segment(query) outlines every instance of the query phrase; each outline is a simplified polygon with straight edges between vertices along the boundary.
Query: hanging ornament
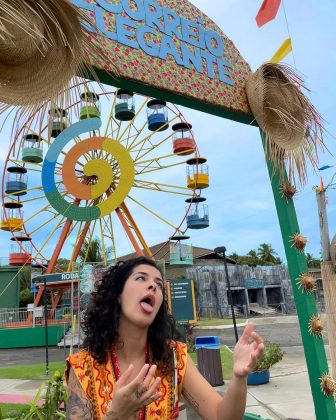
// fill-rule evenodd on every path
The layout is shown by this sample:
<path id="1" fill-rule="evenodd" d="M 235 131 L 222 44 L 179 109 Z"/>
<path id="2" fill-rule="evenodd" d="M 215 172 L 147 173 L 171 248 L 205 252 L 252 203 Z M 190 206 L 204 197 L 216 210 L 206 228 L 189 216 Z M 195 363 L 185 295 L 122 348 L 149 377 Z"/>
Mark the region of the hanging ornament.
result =
<path id="1" fill-rule="evenodd" d="M 325 395 L 329 397 L 333 396 L 336 392 L 336 384 L 334 380 L 329 373 L 325 373 L 321 376 L 320 381 L 320 383 L 321 389 L 324 394 Z"/>
<path id="2" fill-rule="evenodd" d="M 324 149 L 322 120 L 318 113 L 307 97 L 302 92 L 304 87 L 302 79 L 287 65 L 281 64 L 265 63 L 249 76 L 246 86 L 246 90 L 250 107 L 257 122 L 265 135 L 265 150 L 266 158 L 272 161 L 275 170 L 279 171 L 281 178 L 285 180 L 285 169 L 287 169 L 289 181 L 295 185 L 296 180 L 300 185 L 305 184 L 307 177 L 307 162 L 310 162 L 313 167 L 317 168 L 318 156 L 318 149 Z"/>
<path id="3" fill-rule="evenodd" d="M 322 332 L 324 328 L 323 329 L 323 324 L 319 316 L 317 315 L 312 315 L 309 321 L 309 333 L 314 336 L 321 338 L 322 336 Z"/>
<path id="4" fill-rule="evenodd" d="M 294 246 L 299 252 L 303 252 L 307 243 L 307 238 L 303 235 L 299 233 L 294 233 L 290 238 L 290 242 L 292 247 Z"/>
<path id="5" fill-rule="evenodd" d="M 286 182 L 286 181 L 282 183 L 280 187 L 280 192 L 283 198 L 290 199 L 292 199 L 296 193 L 297 192 L 296 187 L 289 182 Z"/>
<path id="6" fill-rule="evenodd" d="M 316 286 L 316 281 L 314 277 L 313 277 L 308 273 L 304 273 L 300 275 L 297 283 L 300 290 L 301 289 L 303 290 L 301 291 L 305 291 L 308 293 L 312 293 L 317 289 Z"/>

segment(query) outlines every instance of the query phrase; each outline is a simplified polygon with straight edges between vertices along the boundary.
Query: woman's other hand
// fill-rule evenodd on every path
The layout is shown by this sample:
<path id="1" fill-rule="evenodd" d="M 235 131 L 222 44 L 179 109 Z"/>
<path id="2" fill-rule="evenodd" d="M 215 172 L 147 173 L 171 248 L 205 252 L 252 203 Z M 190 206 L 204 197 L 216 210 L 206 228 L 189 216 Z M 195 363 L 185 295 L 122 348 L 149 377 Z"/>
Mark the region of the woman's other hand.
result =
<path id="1" fill-rule="evenodd" d="M 135 379 L 130 380 L 134 368 L 131 364 L 126 371 L 122 374 L 116 383 L 112 398 L 112 402 L 108 410 L 102 420 L 123 420 L 133 416 L 142 408 L 157 400 L 162 396 L 162 392 L 156 392 L 161 382 L 161 378 L 158 377 L 153 380 L 156 369 L 156 365 L 149 366 L 149 364 L 145 364 Z"/>
<path id="2" fill-rule="evenodd" d="M 237 343 L 233 351 L 233 359 L 234 363 L 233 368 L 233 374 L 237 377 L 246 377 L 249 373 L 253 371 L 255 367 L 258 360 L 262 357 L 264 349 L 263 341 L 257 333 L 253 331 L 254 327 L 254 324 L 248 323 L 244 330 L 243 334 Z"/>

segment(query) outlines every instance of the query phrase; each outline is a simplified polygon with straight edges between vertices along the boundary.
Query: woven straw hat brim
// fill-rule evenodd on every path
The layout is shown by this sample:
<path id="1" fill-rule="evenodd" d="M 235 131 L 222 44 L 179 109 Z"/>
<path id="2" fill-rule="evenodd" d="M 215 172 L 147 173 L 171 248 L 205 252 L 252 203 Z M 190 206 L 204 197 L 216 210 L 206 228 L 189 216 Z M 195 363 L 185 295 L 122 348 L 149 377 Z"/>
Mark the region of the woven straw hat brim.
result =
<path id="1" fill-rule="evenodd" d="M 25 106 L 43 102 L 54 97 L 68 84 L 70 79 L 81 71 L 86 54 L 86 43 L 80 15 L 77 9 L 66 0 L 0 0 L 0 70 L 0 101 L 13 105 Z"/>
<path id="2" fill-rule="evenodd" d="M 304 116 L 304 111 L 300 99 L 300 93 L 296 85 L 290 82 L 286 75 L 277 69 L 272 71 L 269 70 L 269 65 L 263 65 L 254 73 L 249 76 L 246 87 L 250 106 L 256 120 L 261 128 L 272 141 L 285 150 L 294 150 L 300 146 L 304 138 L 305 131 Z"/>
<path id="3" fill-rule="evenodd" d="M 301 185 L 305 184 L 307 177 L 307 163 L 309 162 L 316 168 L 318 160 L 318 149 L 324 150 L 323 135 L 324 131 L 322 119 L 307 97 L 302 92 L 303 82 L 290 67 L 282 64 L 265 63 L 248 77 L 246 88 L 247 95 L 250 106 L 255 118 L 265 135 L 264 140 L 265 156 L 273 162 L 274 171 L 279 171 L 283 181 L 285 177 L 285 169 L 287 168 L 289 182 L 296 184 L 296 179 Z"/>

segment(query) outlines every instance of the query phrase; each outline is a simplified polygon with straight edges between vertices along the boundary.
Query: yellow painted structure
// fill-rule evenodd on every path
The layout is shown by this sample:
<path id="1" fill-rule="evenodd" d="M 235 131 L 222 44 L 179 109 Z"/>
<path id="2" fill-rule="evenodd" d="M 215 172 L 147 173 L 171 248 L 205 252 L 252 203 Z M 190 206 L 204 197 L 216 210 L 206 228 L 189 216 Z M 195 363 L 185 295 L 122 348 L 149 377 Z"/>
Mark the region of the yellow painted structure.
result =
<path id="1" fill-rule="evenodd" d="M 20 218 L 8 218 L 7 220 L 3 219 L 1 220 L 0 225 L 0 229 L 6 231 L 18 231 L 22 230 L 23 224 L 23 220 Z"/>

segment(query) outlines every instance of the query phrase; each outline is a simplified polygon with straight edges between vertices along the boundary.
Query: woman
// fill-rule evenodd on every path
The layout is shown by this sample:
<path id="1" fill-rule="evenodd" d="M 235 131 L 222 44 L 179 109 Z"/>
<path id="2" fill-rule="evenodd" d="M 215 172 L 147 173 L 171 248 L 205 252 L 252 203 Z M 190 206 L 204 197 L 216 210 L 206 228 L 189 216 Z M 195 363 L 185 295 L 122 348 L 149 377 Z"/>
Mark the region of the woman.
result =
<path id="1" fill-rule="evenodd" d="M 253 330 L 253 324 L 248 324 L 233 353 L 234 362 L 233 375 L 226 393 L 222 398 L 200 374 L 187 353 L 185 344 L 175 341 L 176 333 L 175 323 L 168 311 L 163 275 L 153 261 L 142 256 L 119 264 L 107 271 L 97 286 L 88 306 L 83 326 L 86 337 L 83 344 L 83 350 L 68 358 L 66 376 L 68 385 L 67 420 L 123 420 L 132 419 L 136 420 L 173 419 L 178 417 L 178 400 L 182 393 L 186 400 L 202 418 L 209 420 L 224 419 L 234 420 L 242 419 L 246 404 L 247 384 L 246 378 L 263 352 L 263 344 L 261 339 Z"/>

